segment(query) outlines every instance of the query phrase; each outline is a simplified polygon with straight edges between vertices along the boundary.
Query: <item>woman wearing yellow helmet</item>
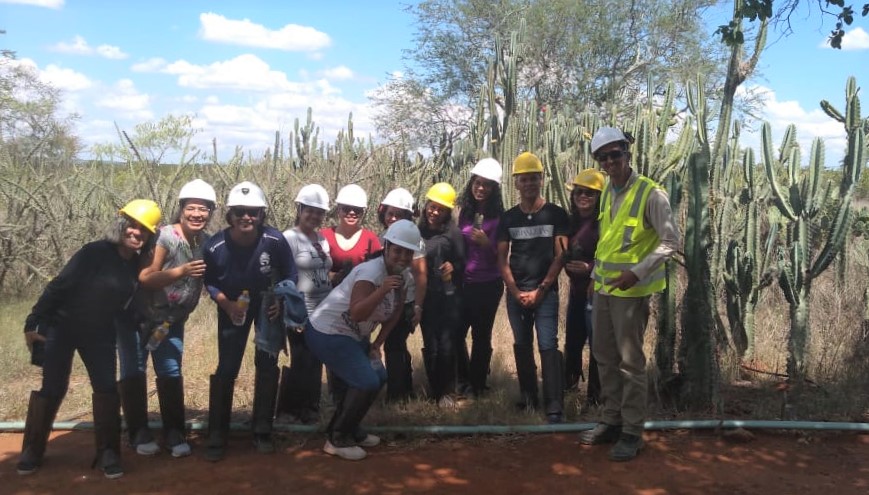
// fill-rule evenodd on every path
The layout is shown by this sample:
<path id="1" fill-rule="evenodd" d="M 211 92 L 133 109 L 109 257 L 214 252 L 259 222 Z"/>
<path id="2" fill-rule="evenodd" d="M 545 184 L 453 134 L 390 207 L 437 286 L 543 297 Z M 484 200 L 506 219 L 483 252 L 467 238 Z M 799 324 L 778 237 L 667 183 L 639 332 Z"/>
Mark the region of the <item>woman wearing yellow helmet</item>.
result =
<path id="1" fill-rule="evenodd" d="M 32 362 L 43 367 L 42 388 L 31 392 L 22 450 L 17 466 L 20 475 L 33 474 L 41 465 L 49 434 L 58 409 L 67 391 L 74 353 L 78 352 L 87 369 L 93 391 L 93 410 L 96 450 L 94 465 L 102 470 L 107 478 L 113 479 L 124 475 L 120 463 L 120 403 L 115 381 L 116 330 L 113 322 L 133 295 L 137 282 L 139 266 L 139 253 L 154 233 L 161 217 L 160 208 L 152 201 L 135 199 L 122 208 L 104 239 L 86 244 L 73 255 L 58 275 L 50 281 L 25 321 L 25 340 L 32 354 Z"/>
<path id="2" fill-rule="evenodd" d="M 455 359 L 455 339 L 459 322 L 459 291 L 463 277 L 465 261 L 465 248 L 461 234 L 452 218 L 452 211 L 455 206 L 456 192 L 448 183 L 436 183 L 426 193 L 426 204 L 419 223 L 419 228 L 425 244 L 425 259 L 427 270 L 427 285 L 420 325 L 424 341 L 423 358 L 433 398 L 443 407 L 455 407 L 456 364 Z"/>
<path id="3" fill-rule="evenodd" d="M 594 255 L 599 237 L 600 194 L 604 187 L 605 180 L 602 173 L 593 169 L 582 170 L 571 183 L 570 208 L 570 225 L 568 233 L 568 248 L 564 254 L 566 262 L 565 269 L 570 280 L 570 288 L 566 321 L 565 341 L 564 345 L 565 381 L 564 385 L 566 390 L 578 388 L 579 379 L 583 377 L 582 366 L 582 353 L 587 339 L 590 349 L 592 340 L 591 309 L 591 301 L 587 295 L 594 265 Z M 588 405 L 599 404 L 600 386 L 597 363 L 590 351 L 586 392 Z"/>

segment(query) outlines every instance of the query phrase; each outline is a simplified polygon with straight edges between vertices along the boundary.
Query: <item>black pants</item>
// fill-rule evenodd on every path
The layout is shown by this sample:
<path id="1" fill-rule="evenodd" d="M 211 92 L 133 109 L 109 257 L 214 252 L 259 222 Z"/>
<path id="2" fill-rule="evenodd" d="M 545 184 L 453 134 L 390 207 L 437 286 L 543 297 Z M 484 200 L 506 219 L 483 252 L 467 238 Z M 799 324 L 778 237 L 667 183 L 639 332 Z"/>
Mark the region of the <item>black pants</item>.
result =
<path id="1" fill-rule="evenodd" d="M 433 398 L 438 399 L 445 395 L 455 393 L 456 364 L 455 359 L 455 339 L 460 317 L 460 292 L 449 295 L 429 289 L 426 295 L 420 325 L 422 332 L 424 345 L 423 356 Z"/>
<path id="2" fill-rule="evenodd" d="M 412 377 L 412 359 L 407 347 L 407 339 L 414 330 L 412 323 L 414 302 L 405 303 L 401 317 L 384 342 L 385 363 L 388 376 L 387 383 L 387 399 L 392 400 L 401 400 L 409 398 L 413 394 Z"/>
<path id="3" fill-rule="evenodd" d="M 488 367 L 492 352 L 492 334 L 494 322 L 504 291 L 504 286 L 501 278 L 493 281 L 478 283 L 468 283 L 464 285 L 462 293 L 460 322 L 458 326 L 455 340 L 457 361 L 457 375 L 460 386 L 468 385 L 475 389 L 486 384 L 473 384 L 471 377 L 473 373 L 470 369 L 471 363 L 486 368 L 482 370 L 475 370 L 483 374 L 483 380 L 488 372 Z M 469 357 L 466 346 L 466 340 L 469 329 L 472 337 L 471 353 Z"/>
<path id="4" fill-rule="evenodd" d="M 70 327 L 59 329 L 52 327 L 47 330 L 42 385 L 40 395 L 49 399 L 62 400 L 66 395 L 72 368 L 74 354 L 77 350 L 88 373 L 93 390 L 97 393 L 116 393 L 116 330 L 112 327 L 104 329 L 91 329 L 86 332 L 72 331 Z"/>

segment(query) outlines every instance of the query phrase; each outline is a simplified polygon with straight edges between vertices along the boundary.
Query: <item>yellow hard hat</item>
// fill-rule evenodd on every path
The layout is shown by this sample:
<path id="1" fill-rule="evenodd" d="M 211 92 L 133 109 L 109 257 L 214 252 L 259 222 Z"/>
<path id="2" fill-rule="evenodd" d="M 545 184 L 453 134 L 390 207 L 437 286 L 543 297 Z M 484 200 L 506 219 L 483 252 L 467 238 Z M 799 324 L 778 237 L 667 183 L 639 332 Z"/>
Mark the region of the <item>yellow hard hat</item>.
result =
<path id="1" fill-rule="evenodd" d="M 441 183 L 437 183 L 430 187 L 425 196 L 427 199 L 453 210 L 455 206 L 456 192 L 450 184 L 442 182 Z"/>
<path id="2" fill-rule="evenodd" d="M 124 207 L 119 210 L 120 213 L 139 223 L 152 233 L 156 233 L 157 227 L 161 219 L 161 211 L 159 207 L 154 201 L 142 199 L 136 199 L 127 203 Z"/>
<path id="3" fill-rule="evenodd" d="M 573 180 L 570 189 L 576 186 L 584 187 L 598 191 L 602 191 L 605 184 L 605 177 L 601 172 L 595 169 L 583 169 Z"/>
<path id="4" fill-rule="evenodd" d="M 517 157 L 514 161 L 512 174 L 514 175 L 530 173 L 543 173 L 544 169 L 542 164 L 538 157 L 529 152 L 524 152 Z"/>

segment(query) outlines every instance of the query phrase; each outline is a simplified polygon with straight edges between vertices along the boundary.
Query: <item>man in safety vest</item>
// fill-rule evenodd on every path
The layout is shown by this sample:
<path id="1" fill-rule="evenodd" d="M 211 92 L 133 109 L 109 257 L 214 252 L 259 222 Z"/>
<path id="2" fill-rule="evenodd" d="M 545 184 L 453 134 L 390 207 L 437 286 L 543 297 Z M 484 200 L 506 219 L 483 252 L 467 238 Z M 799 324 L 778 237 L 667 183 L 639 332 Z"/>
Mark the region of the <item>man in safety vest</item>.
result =
<path id="1" fill-rule="evenodd" d="M 668 196 L 656 183 L 631 169 L 629 146 L 634 140 L 617 128 L 602 127 L 595 134 L 591 143 L 592 154 L 602 170 L 609 176 L 609 183 L 601 196 L 600 239 L 595 253 L 593 326 L 594 334 L 592 349 L 598 364 L 602 389 L 603 421 L 593 429 L 580 434 L 580 442 L 587 445 L 615 443 L 609 454 L 612 461 L 627 461 L 633 459 L 644 444 L 642 436 L 647 408 L 646 357 L 643 350 L 644 335 L 648 320 L 650 295 L 665 288 L 664 262 L 674 253 L 678 244 L 678 234 L 673 222 Z"/>

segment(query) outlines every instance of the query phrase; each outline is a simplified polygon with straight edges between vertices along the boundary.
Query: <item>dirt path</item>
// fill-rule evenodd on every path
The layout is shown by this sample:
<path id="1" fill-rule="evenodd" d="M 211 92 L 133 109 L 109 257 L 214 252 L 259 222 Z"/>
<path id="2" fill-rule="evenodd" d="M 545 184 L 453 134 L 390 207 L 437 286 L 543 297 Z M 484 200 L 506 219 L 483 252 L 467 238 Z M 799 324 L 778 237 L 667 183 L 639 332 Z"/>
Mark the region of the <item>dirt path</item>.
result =
<path id="1" fill-rule="evenodd" d="M 752 441 L 737 444 L 707 432 L 647 432 L 647 446 L 639 458 L 629 464 L 612 463 L 606 459 L 606 447 L 580 447 L 574 434 L 492 437 L 428 438 L 394 441 L 370 450 L 370 456 L 362 462 L 341 461 L 322 454 L 320 435 L 288 435 L 282 438 L 278 455 L 257 455 L 245 434 L 235 434 L 226 460 L 213 465 L 201 458 L 202 438 L 194 438 L 194 456 L 177 460 L 165 453 L 153 458 L 144 458 L 124 449 L 125 477 L 115 481 L 106 480 L 98 472 L 88 469 L 93 450 L 91 432 L 62 432 L 53 434 L 44 467 L 34 475 L 23 478 L 14 472 L 22 435 L 0 433 L 0 493 L 12 495 L 57 493 L 118 494 L 235 494 L 242 493 L 347 494 L 452 493 L 459 494 L 623 494 L 646 495 L 681 494 L 787 494 L 866 495 L 869 491 L 869 435 L 831 434 L 759 433 Z"/>

